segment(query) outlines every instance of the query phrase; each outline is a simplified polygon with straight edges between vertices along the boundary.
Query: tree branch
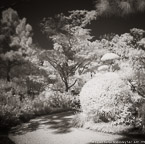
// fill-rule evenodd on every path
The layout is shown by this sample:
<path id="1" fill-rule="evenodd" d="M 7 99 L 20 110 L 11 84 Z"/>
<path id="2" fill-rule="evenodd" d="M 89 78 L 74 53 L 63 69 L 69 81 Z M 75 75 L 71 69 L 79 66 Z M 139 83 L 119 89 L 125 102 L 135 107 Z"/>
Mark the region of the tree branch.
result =
<path id="1" fill-rule="evenodd" d="M 143 94 L 138 90 L 137 89 L 131 82 L 131 81 L 128 80 L 129 83 L 133 89 L 135 91 L 140 95 L 145 98 L 145 95 Z"/>
<path id="2" fill-rule="evenodd" d="M 69 89 L 75 85 L 77 81 L 77 79 L 73 82 L 75 83 L 73 83 L 68 87 Z"/>

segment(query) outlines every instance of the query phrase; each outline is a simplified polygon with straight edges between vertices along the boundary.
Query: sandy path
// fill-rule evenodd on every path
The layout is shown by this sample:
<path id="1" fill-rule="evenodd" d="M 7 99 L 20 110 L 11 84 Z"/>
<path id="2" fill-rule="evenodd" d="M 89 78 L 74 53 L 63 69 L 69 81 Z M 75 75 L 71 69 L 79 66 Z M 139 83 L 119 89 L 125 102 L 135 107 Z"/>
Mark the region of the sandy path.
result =
<path id="1" fill-rule="evenodd" d="M 26 123 L 22 125 L 12 129 L 11 133 L 9 134 L 9 138 L 16 144 L 86 144 L 103 143 L 108 143 L 108 141 L 113 142 L 113 143 L 118 141 L 125 140 L 133 140 L 130 138 L 126 138 L 120 135 L 114 135 L 96 132 L 90 130 L 79 128 L 74 128 L 70 127 L 71 120 L 73 116 L 72 112 L 64 112 L 66 113 L 55 114 L 47 116 L 40 117 L 32 120 L 28 123 Z"/>

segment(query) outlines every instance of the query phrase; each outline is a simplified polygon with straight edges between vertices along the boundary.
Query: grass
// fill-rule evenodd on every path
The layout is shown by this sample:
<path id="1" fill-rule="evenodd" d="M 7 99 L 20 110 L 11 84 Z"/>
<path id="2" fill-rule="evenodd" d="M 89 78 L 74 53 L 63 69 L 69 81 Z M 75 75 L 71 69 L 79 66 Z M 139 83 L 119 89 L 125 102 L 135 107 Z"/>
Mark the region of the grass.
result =
<path id="1" fill-rule="evenodd" d="M 85 114 L 81 113 L 76 113 L 76 114 L 73 119 L 72 122 L 73 127 L 82 127 L 87 129 L 94 130 L 98 132 L 108 133 L 115 134 L 122 134 L 135 133 L 133 132 L 137 133 L 141 133 L 141 129 L 139 128 L 135 128 L 134 126 L 120 125 L 114 125 L 110 122 L 102 122 L 96 123 L 90 120 L 89 119 Z"/>
<path id="2" fill-rule="evenodd" d="M 102 123 L 104 122 L 100 123 L 87 122 L 84 126 L 84 128 L 94 130 L 100 132 L 108 133 L 115 134 L 122 134 L 127 133 L 132 129 L 134 128 L 131 126 L 127 126 L 121 125 L 115 126 L 110 123 Z"/>

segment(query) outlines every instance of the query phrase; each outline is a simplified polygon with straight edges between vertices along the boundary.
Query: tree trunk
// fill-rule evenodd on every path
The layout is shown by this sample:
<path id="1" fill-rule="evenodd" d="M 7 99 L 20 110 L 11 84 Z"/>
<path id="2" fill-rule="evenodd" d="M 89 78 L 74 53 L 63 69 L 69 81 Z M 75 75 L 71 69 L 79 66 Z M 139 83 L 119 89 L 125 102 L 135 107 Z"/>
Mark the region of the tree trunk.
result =
<path id="1" fill-rule="evenodd" d="M 11 65 L 9 61 L 7 67 L 7 72 L 6 77 L 8 82 L 10 82 L 11 78 L 10 75 Z"/>
<path id="2" fill-rule="evenodd" d="M 68 83 L 69 82 L 65 81 L 65 91 L 68 92 L 69 88 Z"/>
<path id="3" fill-rule="evenodd" d="M 7 81 L 10 82 L 10 73 L 7 72 Z"/>
<path id="4" fill-rule="evenodd" d="M 65 91 L 68 92 L 68 90 L 76 84 L 77 80 L 77 78 L 69 87 L 69 85 L 67 81 L 65 81 Z"/>

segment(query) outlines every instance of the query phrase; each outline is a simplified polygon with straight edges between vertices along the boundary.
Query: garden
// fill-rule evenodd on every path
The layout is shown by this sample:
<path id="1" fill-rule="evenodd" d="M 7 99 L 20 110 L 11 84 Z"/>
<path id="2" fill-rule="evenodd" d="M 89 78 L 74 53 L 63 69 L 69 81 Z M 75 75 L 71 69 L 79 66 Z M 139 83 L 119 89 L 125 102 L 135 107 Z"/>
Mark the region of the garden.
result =
<path id="1" fill-rule="evenodd" d="M 137 28 L 130 29 L 130 32 L 119 35 L 115 34 L 102 35 L 100 39 L 96 39 L 92 36 L 91 29 L 88 28 L 89 23 L 101 15 L 97 11 L 77 10 L 71 11 L 68 16 L 61 13 L 53 17 L 44 18 L 40 23 L 40 29 L 45 36 L 50 39 L 52 43 L 52 47 L 45 49 L 43 48 L 33 41 L 33 29 L 31 25 L 27 23 L 27 19 L 19 17 L 18 12 L 11 8 L 8 8 L 2 12 L 2 17 L 0 21 L 0 130 L 9 130 L 15 126 L 40 116 L 62 112 L 73 111 L 76 113 L 71 124 L 75 127 L 81 127 L 107 133 L 128 133 L 130 129 L 135 129 L 139 133 L 145 133 L 145 30 Z"/>

